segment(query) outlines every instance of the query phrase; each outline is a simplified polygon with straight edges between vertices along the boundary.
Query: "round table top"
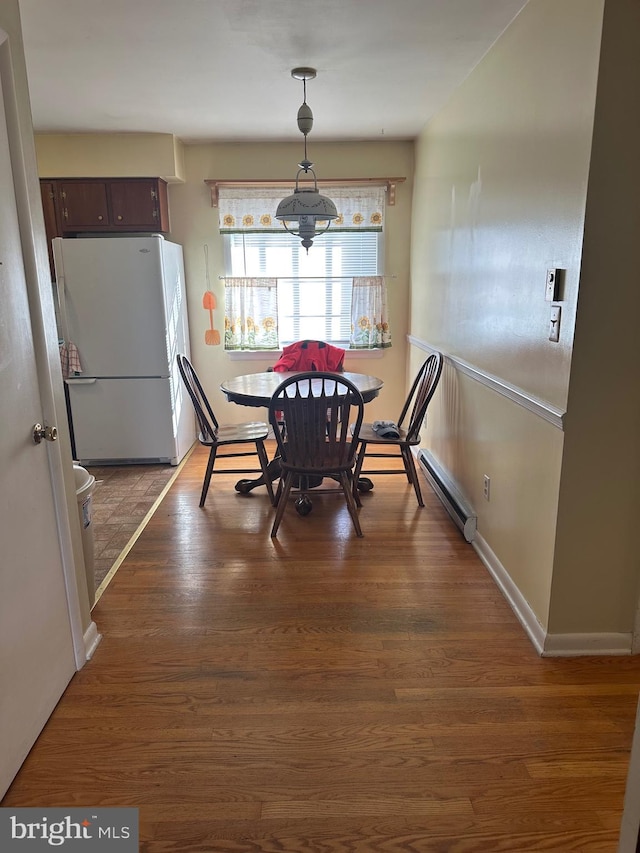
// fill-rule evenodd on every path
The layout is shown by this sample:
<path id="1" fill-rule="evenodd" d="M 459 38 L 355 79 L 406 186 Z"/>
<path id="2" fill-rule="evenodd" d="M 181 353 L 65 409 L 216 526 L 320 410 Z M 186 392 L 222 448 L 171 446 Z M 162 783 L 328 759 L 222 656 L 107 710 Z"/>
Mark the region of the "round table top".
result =
<path id="1" fill-rule="evenodd" d="M 234 377 L 221 383 L 221 389 L 229 401 L 242 405 L 257 407 L 267 407 L 275 390 L 284 380 L 301 372 L 280 372 L 271 371 Z M 369 402 L 377 396 L 383 385 L 383 381 L 376 377 L 358 373 L 346 372 L 336 374 L 337 378 L 344 377 L 352 382 L 362 394 L 365 403 Z"/>

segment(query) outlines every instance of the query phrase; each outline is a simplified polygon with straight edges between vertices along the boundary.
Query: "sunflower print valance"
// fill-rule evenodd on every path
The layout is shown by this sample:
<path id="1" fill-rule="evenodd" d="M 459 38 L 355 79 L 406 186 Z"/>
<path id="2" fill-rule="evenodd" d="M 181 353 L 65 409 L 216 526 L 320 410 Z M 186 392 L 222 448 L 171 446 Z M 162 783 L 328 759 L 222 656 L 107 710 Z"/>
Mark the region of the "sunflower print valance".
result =
<path id="1" fill-rule="evenodd" d="M 293 183 L 291 189 L 283 188 L 219 188 L 219 224 L 221 233 L 238 233 L 242 232 L 263 233 L 279 233 L 285 230 L 283 224 L 274 217 L 279 201 L 293 191 Z M 332 187 L 322 185 L 321 193 L 330 197 L 335 202 L 339 217 L 331 222 L 329 231 L 383 231 L 385 201 L 385 187 Z"/>

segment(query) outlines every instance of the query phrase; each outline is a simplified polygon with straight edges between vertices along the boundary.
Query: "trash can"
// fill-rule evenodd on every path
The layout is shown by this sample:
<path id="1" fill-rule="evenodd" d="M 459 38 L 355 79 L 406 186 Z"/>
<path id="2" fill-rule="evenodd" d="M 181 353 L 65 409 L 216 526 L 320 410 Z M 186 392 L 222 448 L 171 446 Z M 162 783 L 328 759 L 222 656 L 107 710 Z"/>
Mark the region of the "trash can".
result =
<path id="1" fill-rule="evenodd" d="M 95 591 L 94 544 L 92 518 L 92 496 L 95 483 L 95 477 L 89 473 L 86 469 L 75 462 L 73 466 L 74 472 L 79 520 L 81 525 L 82 541 L 90 608 L 94 605 Z"/>

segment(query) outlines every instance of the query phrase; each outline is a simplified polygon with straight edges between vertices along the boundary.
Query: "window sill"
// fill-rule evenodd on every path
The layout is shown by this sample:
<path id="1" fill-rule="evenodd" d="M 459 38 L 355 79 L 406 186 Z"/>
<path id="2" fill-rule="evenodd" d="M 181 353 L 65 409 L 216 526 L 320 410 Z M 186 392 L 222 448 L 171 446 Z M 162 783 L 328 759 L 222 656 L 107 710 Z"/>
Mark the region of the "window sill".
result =
<path id="1" fill-rule="evenodd" d="M 246 361 L 263 361 L 267 359 L 275 362 L 282 354 L 282 350 L 255 350 L 251 351 L 230 351 L 225 353 L 230 360 Z M 359 359 L 366 360 L 379 359 L 383 357 L 385 350 L 381 348 L 372 350 L 353 350 L 345 349 L 346 357 L 349 361 Z"/>

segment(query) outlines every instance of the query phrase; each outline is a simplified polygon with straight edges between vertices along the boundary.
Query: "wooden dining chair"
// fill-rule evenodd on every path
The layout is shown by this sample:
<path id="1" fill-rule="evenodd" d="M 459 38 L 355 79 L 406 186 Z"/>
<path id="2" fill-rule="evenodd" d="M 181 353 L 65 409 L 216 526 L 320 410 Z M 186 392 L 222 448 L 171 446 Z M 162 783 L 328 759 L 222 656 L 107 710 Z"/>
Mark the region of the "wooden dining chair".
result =
<path id="1" fill-rule="evenodd" d="M 428 406 L 435 392 L 441 376 L 444 358 L 440 352 L 434 352 L 424 362 L 415 378 L 398 420 L 394 425 L 397 427 L 397 437 L 384 437 L 377 432 L 373 423 L 363 423 L 359 431 L 360 445 L 358 449 L 354 477 L 354 481 L 361 486 L 366 483 L 368 474 L 405 474 L 408 480 L 413 486 L 420 507 L 424 506 L 419 480 L 411 448 L 420 444 L 420 433 L 427 411 Z M 364 468 L 365 458 L 383 458 L 394 457 L 402 460 L 403 467 L 375 469 Z M 368 445 L 375 445 L 375 452 L 368 451 Z"/>
<path id="2" fill-rule="evenodd" d="M 362 395 L 352 382 L 336 373 L 314 371 L 299 373 L 283 381 L 273 394 L 269 406 L 269 418 L 277 440 L 282 474 L 276 496 L 276 513 L 271 533 L 275 537 L 282 519 L 292 486 L 297 482 L 304 492 L 308 478 L 331 478 L 339 481 L 356 532 L 359 537 L 363 536 L 357 512 L 360 501 L 353 486 L 353 472 L 359 431 L 363 416 L 364 406 Z M 279 417 L 284 421 L 285 430 L 279 429 Z M 334 488 L 317 490 L 314 494 L 318 494 Z"/>
<path id="3" fill-rule="evenodd" d="M 194 407 L 199 428 L 198 441 L 204 446 L 209 447 L 209 456 L 204 478 L 199 506 L 204 507 L 212 473 L 241 474 L 262 472 L 271 502 L 275 503 L 274 491 L 268 469 L 268 458 L 264 443 L 269 431 L 268 425 L 263 422 L 246 422 L 238 424 L 220 425 L 206 396 L 196 372 L 187 357 L 178 353 L 177 360 L 179 370 Z M 260 463 L 260 468 L 226 468 L 221 471 L 213 471 L 217 457 L 221 459 L 252 456 L 257 455 Z M 255 450 L 227 451 L 218 456 L 218 449 L 224 447 L 245 446 L 249 444 L 255 445 Z"/>
<path id="4" fill-rule="evenodd" d="M 344 372 L 344 358 L 346 354 L 345 350 L 324 341 L 305 339 L 293 343 L 283 348 L 282 354 L 271 369 L 275 372 L 316 371 Z M 286 428 L 282 418 L 278 418 L 278 427 L 282 433 Z"/>

